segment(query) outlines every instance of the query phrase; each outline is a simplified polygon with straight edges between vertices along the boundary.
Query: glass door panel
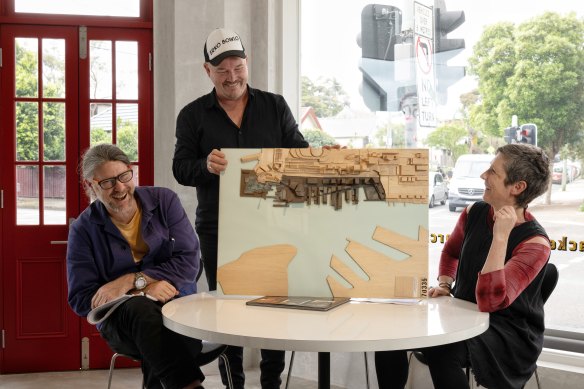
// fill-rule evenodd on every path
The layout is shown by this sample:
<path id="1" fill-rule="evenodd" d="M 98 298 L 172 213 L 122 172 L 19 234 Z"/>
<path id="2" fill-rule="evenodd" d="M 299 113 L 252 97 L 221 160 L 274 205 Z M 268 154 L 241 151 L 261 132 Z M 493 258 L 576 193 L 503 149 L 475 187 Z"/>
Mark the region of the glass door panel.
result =
<path id="1" fill-rule="evenodd" d="M 17 221 L 17 225 L 40 225 L 40 211 L 39 188 L 39 177 L 38 166 L 17 165 L 16 170 Z"/>
<path id="2" fill-rule="evenodd" d="M 117 104 L 116 114 L 117 114 L 116 122 L 117 132 L 117 144 L 129 157 L 130 161 L 134 162 L 138 162 L 138 133 L 139 129 L 138 120 L 138 104 Z"/>
<path id="3" fill-rule="evenodd" d="M 116 44 L 115 58 L 116 56 L 116 95 L 117 99 L 131 99 L 136 100 L 138 97 L 138 46 L 136 41 L 118 41 Z"/>
<path id="4" fill-rule="evenodd" d="M 44 190 L 43 191 L 43 202 L 44 206 L 43 211 L 43 218 L 46 225 L 64 225 L 67 223 L 66 216 L 66 167 L 57 165 L 45 165 L 43 173 Z"/>

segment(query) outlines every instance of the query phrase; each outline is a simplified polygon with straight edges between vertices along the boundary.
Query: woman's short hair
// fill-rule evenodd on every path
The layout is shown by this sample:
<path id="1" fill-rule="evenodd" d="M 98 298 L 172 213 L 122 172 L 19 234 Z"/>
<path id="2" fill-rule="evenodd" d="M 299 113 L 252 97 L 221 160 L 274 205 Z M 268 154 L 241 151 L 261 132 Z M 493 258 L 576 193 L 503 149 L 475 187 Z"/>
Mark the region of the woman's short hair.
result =
<path id="1" fill-rule="evenodd" d="M 94 176 L 95 170 L 105 163 L 112 161 L 120 161 L 127 165 L 130 165 L 130 161 L 127 155 L 119 148 L 116 145 L 104 143 L 91 147 L 83 154 L 79 168 L 81 176 L 85 184 L 86 180 L 92 180 Z M 93 197 L 89 187 L 84 184 L 84 186 L 87 194 L 90 199 Z"/>
<path id="2" fill-rule="evenodd" d="M 548 188 L 551 177 L 550 164 L 550 159 L 541 148 L 529 144 L 519 143 L 513 143 L 499 147 L 496 151 L 504 157 L 504 166 L 506 177 L 505 185 L 509 185 L 522 181 L 526 182 L 527 186 L 525 190 L 516 197 L 516 204 L 526 209 L 530 202 L 545 192 Z"/>

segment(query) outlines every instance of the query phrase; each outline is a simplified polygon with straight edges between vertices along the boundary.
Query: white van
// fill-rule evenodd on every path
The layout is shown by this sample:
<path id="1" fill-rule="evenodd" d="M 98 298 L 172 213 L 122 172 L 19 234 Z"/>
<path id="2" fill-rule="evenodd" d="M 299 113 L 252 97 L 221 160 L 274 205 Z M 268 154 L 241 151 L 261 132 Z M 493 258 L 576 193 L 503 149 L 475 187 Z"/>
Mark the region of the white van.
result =
<path id="1" fill-rule="evenodd" d="M 459 207 L 464 207 L 476 201 L 481 200 L 484 192 L 484 182 L 479 176 L 488 169 L 492 160 L 494 159 L 494 155 L 486 154 L 466 154 L 460 156 L 456 162 L 453 175 L 449 185 L 449 209 L 452 213 Z"/>

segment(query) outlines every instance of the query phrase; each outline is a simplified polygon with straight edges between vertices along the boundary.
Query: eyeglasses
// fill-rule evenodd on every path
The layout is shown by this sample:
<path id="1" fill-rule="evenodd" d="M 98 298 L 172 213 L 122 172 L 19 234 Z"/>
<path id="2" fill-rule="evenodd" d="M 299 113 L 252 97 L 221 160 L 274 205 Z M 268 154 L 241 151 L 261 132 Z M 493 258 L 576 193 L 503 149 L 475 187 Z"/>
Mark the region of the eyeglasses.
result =
<path id="1" fill-rule="evenodd" d="M 116 184 L 116 181 L 123 183 L 129 182 L 133 177 L 133 171 L 134 170 L 130 169 L 122 173 L 117 176 L 98 181 L 97 183 L 101 188 L 105 190 L 113 188 Z"/>

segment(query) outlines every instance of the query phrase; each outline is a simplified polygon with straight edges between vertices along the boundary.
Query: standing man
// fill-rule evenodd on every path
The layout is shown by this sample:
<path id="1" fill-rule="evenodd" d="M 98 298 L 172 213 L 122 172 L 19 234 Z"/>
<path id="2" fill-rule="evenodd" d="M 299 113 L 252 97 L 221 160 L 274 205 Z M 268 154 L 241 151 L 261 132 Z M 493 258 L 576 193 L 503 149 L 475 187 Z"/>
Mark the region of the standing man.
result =
<path id="1" fill-rule="evenodd" d="M 211 31 L 204 45 L 205 70 L 215 87 L 212 91 L 185 106 L 179 114 L 177 119 L 175 152 L 173 160 L 173 175 L 180 184 L 197 187 L 197 205 L 195 227 L 200 240 L 203 264 L 210 290 L 216 290 L 218 226 L 219 174 L 227 168 L 227 161 L 221 148 L 287 148 L 308 147 L 287 104 L 282 96 L 252 88 L 247 84 L 248 78 L 247 56 L 239 35 L 232 31 L 222 28 Z M 281 383 L 280 376 L 285 366 L 284 351 L 262 350 L 261 373 L 261 384 L 263 389 L 279 388 Z M 244 349 L 229 347 L 228 353 L 235 389 L 243 388 L 245 379 L 242 362 Z M 226 384 L 226 374 L 220 360 L 220 367 L 223 383 Z"/>

